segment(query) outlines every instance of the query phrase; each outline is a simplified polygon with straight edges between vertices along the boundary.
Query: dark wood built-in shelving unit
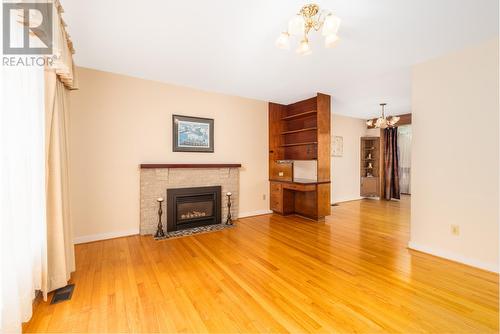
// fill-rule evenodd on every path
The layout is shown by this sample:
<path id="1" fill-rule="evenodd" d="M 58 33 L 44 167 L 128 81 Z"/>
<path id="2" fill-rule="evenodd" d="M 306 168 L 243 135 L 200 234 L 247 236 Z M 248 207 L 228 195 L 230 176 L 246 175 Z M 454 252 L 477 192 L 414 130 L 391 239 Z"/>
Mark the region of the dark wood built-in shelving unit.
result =
<path id="1" fill-rule="evenodd" d="M 271 183 L 271 190 L 270 207 L 275 213 L 284 214 L 298 214 L 310 218 L 318 220 L 330 214 L 330 96 L 318 93 L 315 97 L 287 105 L 269 103 L 269 176 Z M 293 164 L 294 160 L 315 160 L 317 168 L 315 180 L 304 180 L 294 179 Z"/>
<path id="2" fill-rule="evenodd" d="M 361 137 L 360 148 L 360 173 L 361 177 L 360 184 L 360 195 L 363 197 L 380 197 L 380 168 L 381 164 L 380 157 L 380 137 Z"/>

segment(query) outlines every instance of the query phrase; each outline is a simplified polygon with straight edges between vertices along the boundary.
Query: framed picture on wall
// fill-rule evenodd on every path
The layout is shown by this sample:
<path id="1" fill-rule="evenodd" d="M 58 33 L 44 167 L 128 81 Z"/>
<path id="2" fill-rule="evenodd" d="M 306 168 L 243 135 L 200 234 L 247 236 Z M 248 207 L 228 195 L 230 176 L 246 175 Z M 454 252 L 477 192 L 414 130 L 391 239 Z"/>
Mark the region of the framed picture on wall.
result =
<path id="1" fill-rule="evenodd" d="M 343 137 L 341 136 L 335 136 L 333 137 L 332 146 L 332 156 L 337 157 L 342 157 L 343 155 Z"/>
<path id="2" fill-rule="evenodd" d="M 173 115 L 173 152 L 205 152 L 214 153 L 214 120 L 206 118 L 194 117 L 178 115 Z"/>

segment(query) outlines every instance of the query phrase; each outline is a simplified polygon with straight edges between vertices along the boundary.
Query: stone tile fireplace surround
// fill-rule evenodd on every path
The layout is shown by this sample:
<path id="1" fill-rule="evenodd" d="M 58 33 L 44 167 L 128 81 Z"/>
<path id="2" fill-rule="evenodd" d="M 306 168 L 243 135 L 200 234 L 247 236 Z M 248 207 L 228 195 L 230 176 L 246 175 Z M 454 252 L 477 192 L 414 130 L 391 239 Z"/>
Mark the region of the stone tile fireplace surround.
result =
<path id="1" fill-rule="evenodd" d="M 140 235 L 155 234 L 158 221 L 158 206 L 157 199 L 160 197 L 166 199 L 166 191 L 169 188 L 180 188 L 210 186 L 222 186 L 222 222 L 225 222 L 227 215 L 227 199 L 225 195 L 227 192 L 231 192 L 232 205 L 231 212 L 233 219 L 237 219 L 239 203 L 239 172 L 240 164 L 142 164 L 140 167 Z M 162 221 L 166 232 L 167 214 L 166 200 L 162 203 L 163 216 L 162 214 Z"/>

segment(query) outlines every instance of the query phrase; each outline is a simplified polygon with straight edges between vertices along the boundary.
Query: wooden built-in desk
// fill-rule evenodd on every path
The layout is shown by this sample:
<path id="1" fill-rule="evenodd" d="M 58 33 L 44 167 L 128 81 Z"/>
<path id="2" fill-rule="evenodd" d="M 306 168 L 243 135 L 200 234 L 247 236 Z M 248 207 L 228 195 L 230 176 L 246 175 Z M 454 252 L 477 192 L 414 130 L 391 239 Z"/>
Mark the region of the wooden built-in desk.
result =
<path id="1" fill-rule="evenodd" d="M 317 182 L 313 180 L 297 179 L 292 182 L 275 180 L 270 180 L 270 206 L 271 210 L 282 215 L 297 214 L 315 220 L 322 220 L 326 216 L 330 214 L 330 181 Z"/>
<path id="2" fill-rule="evenodd" d="M 269 169 L 270 191 L 270 207 L 275 213 L 284 215 L 291 214 L 298 214 L 314 220 L 322 220 L 325 216 L 330 215 L 330 155 L 331 101 L 330 96 L 319 93 L 311 98 L 286 105 L 274 103 L 269 103 Z M 297 167 L 299 161 L 302 162 L 313 161 L 313 173 L 304 173 L 303 169 Z M 307 177 L 314 174 L 314 180 L 298 179 L 299 176 Z M 301 170 L 300 174 L 295 172 Z"/>

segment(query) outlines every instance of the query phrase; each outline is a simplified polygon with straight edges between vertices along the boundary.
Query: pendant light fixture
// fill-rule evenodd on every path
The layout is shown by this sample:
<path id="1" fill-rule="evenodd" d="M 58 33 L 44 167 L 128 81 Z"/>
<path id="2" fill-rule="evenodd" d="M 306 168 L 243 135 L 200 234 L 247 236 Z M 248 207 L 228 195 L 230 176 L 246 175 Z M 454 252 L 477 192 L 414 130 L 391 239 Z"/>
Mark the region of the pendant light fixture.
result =
<path id="1" fill-rule="evenodd" d="M 394 127 L 400 119 L 400 117 L 398 116 L 390 116 L 386 117 L 385 114 L 385 107 L 388 103 L 380 103 L 380 105 L 382 109 L 381 113 L 381 117 L 377 118 L 376 120 L 372 119 L 366 121 L 367 126 L 370 127 L 379 128 L 384 129 L 388 127 Z"/>

